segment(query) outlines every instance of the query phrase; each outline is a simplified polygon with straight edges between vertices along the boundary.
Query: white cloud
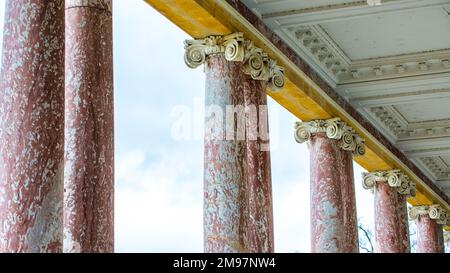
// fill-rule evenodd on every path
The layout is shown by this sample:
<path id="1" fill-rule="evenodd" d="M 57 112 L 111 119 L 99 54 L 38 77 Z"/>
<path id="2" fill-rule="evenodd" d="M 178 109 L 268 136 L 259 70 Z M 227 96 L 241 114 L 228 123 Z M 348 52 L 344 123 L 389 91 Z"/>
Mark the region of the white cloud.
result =
<path id="1" fill-rule="evenodd" d="M 189 157 L 175 153 L 172 158 L 161 155 L 161 159 L 152 164 L 148 164 L 144 154 L 140 151 L 132 151 L 118 158 L 116 165 L 117 175 L 117 187 L 115 203 L 116 252 L 201 252 L 203 248 L 202 211 L 202 185 L 201 178 L 197 181 L 192 181 L 188 179 L 191 170 Z"/>

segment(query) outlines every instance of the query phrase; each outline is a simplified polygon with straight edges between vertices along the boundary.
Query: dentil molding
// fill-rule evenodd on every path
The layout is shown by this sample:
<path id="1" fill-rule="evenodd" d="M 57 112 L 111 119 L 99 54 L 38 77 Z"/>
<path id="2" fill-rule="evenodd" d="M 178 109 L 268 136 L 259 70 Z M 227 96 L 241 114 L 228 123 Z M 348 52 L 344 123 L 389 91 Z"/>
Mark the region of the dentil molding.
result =
<path id="1" fill-rule="evenodd" d="M 416 192 L 416 186 L 414 182 L 406 175 L 402 171 L 398 170 L 389 170 L 387 171 L 379 171 L 363 173 L 363 188 L 373 190 L 377 182 L 378 183 L 387 182 L 390 186 L 397 189 L 398 193 L 411 196 L 415 196 Z"/>
<path id="2" fill-rule="evenodd" d="M 441 224 L 446 225 L 448 221 L 448 216 L 449 216 L 444 208 L 443 208 L 439 205 L 427 205 L 423 206 L 416 206 L 409 208 L 408 214 L 410 219 L 411 220 L 415 220 L 419 218 L 419 216 L 426 215 L 428 215 L 431 219 L 435 219 L 438 224 Z"/>
<path id="3" fill-rule="evenodd" d="M 341 50 L 339 46 L 320 25 L 312 24 L 310 25 L 295 26 L 283 28 L 283 32 L 291 42 L 290 44 L 293 48 L 297 48 L 318 64 L 325 73 L 337 84 L 342 84 L 360 82 L 372 80 L 387 79 L 448 72 L 450 71 L 450 50 L 446 49 L 429 52 L 408 54 L 396 56 L 384 57 L 353 61 Z"/>
<path id="4" fill-rule="evenodd" d="M 308 122 L 297 122 L 295 126 L 295 139 L 298 143 L 302 143 L 310 140 L 311 136 L 318 133 L 326 133 L 327 137 L 331 139 L 335 139 L 340 141 L 340 145 L 343 150 L 351 151 L 355 156 L 361 156 L 365 154 L 365 141 L 349 126 L 338 118 L 332 118 L 334 119 L 322 120 L 315 120 Z"/>
<path id="5" fill-rule="evenodd" d="M 275 61 L 269 58 L 267 54 L 261 49 L 256 47 L 252 41 L 244 38 L 243 33 L 235 33 L 225 36 L 209 36 L 203 39 L 185 40 L 185 62 L 188 67 L 195 68 L 205 63 L 207 56 L 215 54 L 224 54 L 226 61 L 243 62 L 243 72 L 247 75 L 256 80 L 268 81 L 270 90 L 277 91 L 283 88 L 285 83 L 284 72 L 284 68 L 277 65 Z"/>

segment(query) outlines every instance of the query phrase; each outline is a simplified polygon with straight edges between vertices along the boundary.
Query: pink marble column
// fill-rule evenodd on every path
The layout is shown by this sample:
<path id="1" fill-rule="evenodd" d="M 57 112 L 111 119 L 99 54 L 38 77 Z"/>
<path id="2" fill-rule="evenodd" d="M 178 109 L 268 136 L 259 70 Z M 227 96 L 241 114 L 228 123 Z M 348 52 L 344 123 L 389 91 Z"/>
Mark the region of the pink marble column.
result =
<path id="1" fill-rule="evenodd" d="M 311 190 L 311 251 L 314 253 L 335 253 L 344 252 L 345 243 L 346 237 L 345 232 L 344 205 L 342 191 L 341 168 L 343 163 L 342 158 L 343 151 L 341 149 L 337 140 L 330 139 L 323 133 L 318 133 L 311 137 L 310 144 L 310 160 Z"/>
<path id="2" fill-rule="evenodd" d="M 267 102 L 266 90 L 267 86 L 267 81 L 254 80 L 247 75 L 242 83 L 244 90 L 244 97 L 246 116 L 246 169 L 248 193 L 248 210 L 246 244 L 249 252 L 265 253 L 274 251 L 273 216 L 272 193 L 269 140 Z"/>
<path id="3" fill-rule="evenodd" d="M 397 208 L 399 203 L 398 197 L 397 188 L 392 187 L 385 181 L 376 183 L 374 191 L 375 209 L 375 231 L 376 251 L 382 253 L 401 253 L 403 249 L 402 238 L 399 227 L 400 219 Z"/>
<path id="4" fill-rule="evenodd" d="M 442 253 L 443 249 L 441 241 L 442 241 L 443 231 L 441 225 L 436 222 L 436 219 L 431 219 L 428 214 L 418 216 L 416 220 L 417 232 L 417 253 Z"/>
<path id="5" fill-rule="evenodd" d="M 58 252 L 62 250 L 63 183 L 64 113 L 64 0 L 8 0 L 6 6 L 3 45 L 2 67 L 0 83 L 0 252 Z"/>
<path id="6" fill-rule="evenodd" d="M 408 253 L 411 251 L 410 246 L 409 225 L 408 216 L 407 201 L 408 195 L 402 194 L 397 194 L 398 197 L 397 202 L 398 227 L 399 231 L 400 243 L 400 253 Z"/>
<path id="7" fill-rule="evenodd" d="M 344 245 L 343 252 L 348 253 L 359 253 L 359 241 L 358 234 L 357 217 L 355 188 L 354 179 L 353 164 L 353 160 L 352 153 L 348 151 L 341 151 L 342 158 L 342 162 L 339 168 L 341 172 L 340 174 L 341 182 L 342 182 L 341 189 L 343 206 L 344 228 Z"/>
<path id="8" fill-rule="evenodd" d="M 248 252 L 245 238 L 248 222 L 247 214 L 248 206 L 248 191 L 245 165 L 246 155 L 246 144 L 244 139 L 238 140 L 236 137 L 226 140 L 226 106 L 244 105 L 243 86 L 244 76 L 242 72 L 242 64 L 238 62 L 230 62 L 225 59 L 222 54 L 208 56 L 205 64 L 206 80 L 206 95 L 205 99 L 206 107 L 204 155 L 204 252 Z M 237 128 L 237 121 L 231 120 L 230 124 L 232 128 Z"/>
<path id="9" fill-rule="evenodd" d="M 390 170 L 386 171 L 379 171 L 363 174 L 363 184 L 364 188 L 373 190 L 374 196 L 375 226 L 375 235 L 376 251 L 382 253 L 408 253 L 410 250 L 409 238 L 408 217 L 407 205 L 406 201 L 408 196 L 415 194 L 415 184 L 404 174 L 399 170 Z"/>
<path id="10" fill-rule="evenodd" d="M 338 118 L 324 120 L 315 120 L 307 122 L 297 122 L 295 128 L 295 138 L 297 142 L 302 143 L 309 141 L 310 152 L 311 198 L 311 252 L 316 253 L 346 253 L 359 252 L 356 208 L 353 169 L 353 155 L 363 155 L 365 151 L 364 140 L 358 136 L 352 128 Z"/>
<path id="11" fill-rule="evenodd" d="M 66 101 L 65 152 L 64 241 L 64 252 L 114 252 L 114 135 L 113 100 L 113 62 L 112 39 L 112 0 L 67 0 L 66 5 Z"/>

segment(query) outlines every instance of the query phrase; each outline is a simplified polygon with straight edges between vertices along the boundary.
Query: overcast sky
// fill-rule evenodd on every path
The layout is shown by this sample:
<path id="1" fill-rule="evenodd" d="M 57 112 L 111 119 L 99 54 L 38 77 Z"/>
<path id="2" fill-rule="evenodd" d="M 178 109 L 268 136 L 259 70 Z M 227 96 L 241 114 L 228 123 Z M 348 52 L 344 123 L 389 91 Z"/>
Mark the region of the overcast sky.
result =
<path id="1" fill-rule="evenodd" d="M 203 143 L 200 135 L 203 118 L 200 111 L 203 106 L 205 78 L 202 68 L 193 70 L 186 67 L 183 60 L 183 41 L 190 37 L 141 0 L 114 0 L 114 35 L 116 176 L 115 203 L 115 247 L 117 252 L 203 252 L 202 198 L 203 194 Z M 309 191 L 309 154 L 306 144 L 297 144 L 293 137 L 295 117 L 269 98 L 269 108 L 272 149 L 271 155 L 274 209 L 275 245 L 276 252 L 310 252 Z M 364 170 L 355 163 L 355 180 L 357 199 L 358 217 L 363 219 L 367 225 L 373 226 L 373 196 L 361 187 L 361 174 Z M 192 140 L 177 140 L 172 137 L 172 127 L 179 118 L 176 109 L 188 109 L 191 113 L 187 120 L 193 125 Z M 0 8 L 0 22 L 3 22 L 4 4 L 2 0 Z"/>

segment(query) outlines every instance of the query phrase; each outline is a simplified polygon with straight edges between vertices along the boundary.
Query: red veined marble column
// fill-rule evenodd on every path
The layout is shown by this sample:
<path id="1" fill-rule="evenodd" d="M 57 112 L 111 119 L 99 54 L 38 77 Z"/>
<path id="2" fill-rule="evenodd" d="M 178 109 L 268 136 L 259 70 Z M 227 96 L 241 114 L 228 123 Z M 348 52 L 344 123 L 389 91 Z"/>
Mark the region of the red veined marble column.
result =
<path id="1" fill-rule="evenodd" d="M 343 204 L 344 230 L 344 245 L 343 252 L 348 253 L 359 253 L 359 241 L 358 234 L 357 217 L 355 187 L 354 181 L 353 162 L 352 153 L 348 151 L 344 151 L 342 154 L 342 163 L 340 169 L 341 172 L 340 176 L 342 184 L 341 187 L 341 191 Z"/>
<path id="2" fill-rule="evenodd" d="M 251 217 L 247 218 L 247 247 L 250 252 L 262 253 L 274 252 L 273 215 L 272 188 L 271 178 L 270 157 L 268 122 L 267 96 L 266 92 L 267 86 L 267 81 L 255 80 L 248 76 L 246 76 L 243 82 L 246 117 L 246 154 L 248 193 L 248 213 Z"/>
<path id="3" fill-rule="evenodd" d="M 410 219 L 416 221 L 417 231 L 417 253 L 444 253 L 443 236 L 443 231 L 442 226 L 446 221 L 446 211 L 438 205 L 431 205 L 429 206 L 418 206 L 410 208 L 409 213 Z"/>
<path id="4" fill-rule="evenodd" d="M 407 201 L 408 195 L 406 194 L 398 194 L 398 198 L 397 209 L 399 217 L 399 232 L 401 247 L 400 252 L 403 253 L 410 253 L 411 251 L 410 243 L 409 228 L 408 216 Z M 412 191 L 410 195 L 414 196 L 415 194 L 415 185 L 412 185 L 411 188 Z"/>
<path id="5" fill-rule="evenodd" d="M 64 160 L 63 156 L 64 142 L 64 0 L 8 0 L 6 4 L 5 20 L 3 41 L 2 69 L 0 83 L 0 252 L 62 252 L 63 182 Z"/>
<path id="6" fill-rule="evenodd" d="M 352 165 L 352 153 L 359 155 L 364 154 L 365 148 L 363 140 L 349 127 L 338 119 L 318 120 L 308 122 L 297 122 L 295 137 L 297 142 L 301 143 L 309 141 L 310 155 L 311 191 L 311 252 L 316 253 L 330 253 L 359 252 L 356 216 L 356 209 Z"/>
<path id="7" fill-rule="evenodd" d="M 415 195 L 415 185 L 408 177 L 398 170 L 390 170 L 388 171 L 380 171 L 363 174 L 363 187 L 366 189 L 371 189 L 374 193 L 375 221 L 375 233 L 376 251 L 382 253 L 406 253 L 410 251 L 409 242 L 409 235 L 406 199 L 407 195 Z"/>
<path id="8" fill-rule="evenodd" d="M 225 112 L 227 106 L 244 105 L 243 90 L 241 83 L 244 79 L 241 69 L 241 63 L 227 61 L 220 53 L 206 58 L 206 95 L 205 99 L 207 116 L 205 121 L 206 127 L 204 147 L 204 228 L 205 252 L 248 252 L 245 242 L 244 235 L 246 231 L 248 203 L 247 182 L 245 163 L 245 141 L 234 139 L 227 140 L 225 132 L 226 128 Z M 233 128 L 237 128 L 237 123 L 233 122 Z"/>
<path id="9" fill-rule="evenodd" d="M 64 252 L 114 252 L 114 144 L 113 87 L 112 15 L 112 0 L 67 0 L 66 5 L 66 93 L 65 159 L 66 163 L 64 185 L 65 189 L 64 204 Z"/>
<path id="10" fill-rule="evenodd" d="M 284 81 L 283 69 L 277 66 L 261 49 L 254 47 L 253 43 L 244 39 L 240 32 L 226 36 L 210 36 L 203 39 L 185 41 L 186 49 L 185 60 L 188 67 L 193 69 L 205 63 L 206 81 L 206 100 L 204 176 L 204 252 L 273 252 L 273 230 L 270 161 L 268 146 L 268 135 L 263 131 L 267 129 L 267 112 L 262 106 L 267 105 L 266 92 L 267 85 L 274 90 L 282 88 Z"/>

